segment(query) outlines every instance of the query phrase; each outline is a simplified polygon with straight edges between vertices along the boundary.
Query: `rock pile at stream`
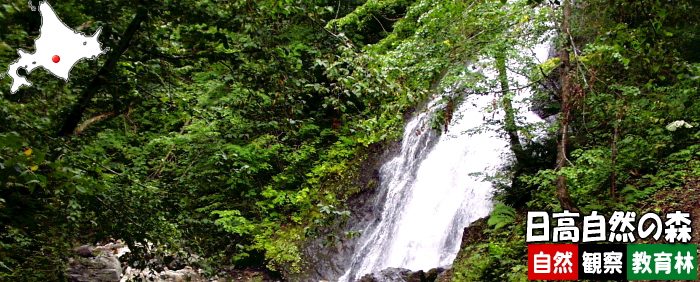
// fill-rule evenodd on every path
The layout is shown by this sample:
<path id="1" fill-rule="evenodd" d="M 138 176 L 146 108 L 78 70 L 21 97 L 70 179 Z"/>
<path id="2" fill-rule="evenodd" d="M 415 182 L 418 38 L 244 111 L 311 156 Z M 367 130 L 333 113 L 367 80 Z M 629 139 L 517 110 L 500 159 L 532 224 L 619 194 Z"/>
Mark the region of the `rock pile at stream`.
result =
<path id="1" fill-rule="evenodd" d="M 74 250 L 78 256 L 70 259 L 69 264 L 70 268 L 67 271 L 67 275 L 71 281 L 82 282 L 119 282 L 122 275 L 122 268 L 118 258 L 125 253 L 124 248 L 129 249 L 120 244 L 107 244 L 109 245 L 95 247 L 87 245 L 80 246 Z"/>
<path id="2" fill-rule="evenodd" d="M 137 281 L 160 282 L 224 282 L 235 281 L 239 282 L 266 281 L 275 281 L 262 271 L 247 270 L 233 271 L 231 275 L 226 277 L 204 277 L 202 269 L 195 269 L 185 264 L 194 262 L 192 258 L 188 261 L 184 260 L 176 260 L 168 264 L 162 263 L 153 269 L 148 268 L 142 269 L 135 269 L 119 261 L 120 257 L 129 252 L 129 248 L 123 243 L 118 242 L 95 246 L 84 245 L 74 249 L 75 256 L 69 260 L 69 268 L 65 271 L 69 281 L 76 282 L 124 282 Z M 150 261 L 148 265 L 153 265 L 154 261 Z"/>
<path id="3" fill-rule="evenodd" d="M 168 263 L 149 261 L 149 265 L 154 268 L 136 269 L 131 267 L 120 261 L 120 257 L 131 251 L 126 245 L 120 242 L 116 242 L 98 246 L 84 245 L 74 249 L 75 256 L 69 260 L 69 267 L 66 271 L 69 281 L 76 282 L 126 282 L 137 281 L 162 282 L 276 282 L 280 280 L 271 278 L 264 271 L 248 270 L 231 271 L 231 275 L 224 277 L 205 277 L 202 270 L 193 268 L 187 264 L 195 262 L 196 256 L 188 260 L 178 259 Z M 446 272 L 444 268 L 435 268 L 425 272 L 421 270 L 416 271 L 400 268 L 388 268 L 381 271 L 363 276 L 356 282 L 433 282 L 438 281 L 438 277 Z M 319 282 L 328 282 L 323 279 Z"/>
<path id="4" fill-rule="evenodd" d="M 359 282 L 432 282 L 436 281 L 439 275 L 446 270 L 443 268 L 435 268 L 428 271 L 427 273 L 421 270 L 416 271 L 412 271 L 408 269 L 400 268 L 387 268 L 376 273 L 368 274 L 356 281 Z"/>

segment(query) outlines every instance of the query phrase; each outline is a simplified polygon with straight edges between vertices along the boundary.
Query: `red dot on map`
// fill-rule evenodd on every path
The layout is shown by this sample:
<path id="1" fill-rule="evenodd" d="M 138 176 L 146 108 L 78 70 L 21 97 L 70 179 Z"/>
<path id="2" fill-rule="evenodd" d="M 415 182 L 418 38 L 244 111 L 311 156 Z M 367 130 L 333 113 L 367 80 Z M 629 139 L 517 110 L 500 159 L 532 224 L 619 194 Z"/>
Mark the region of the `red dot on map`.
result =
<path id="1" fill-rule="evenodd" d="M 52 58 L 52 60 L 54 63 L 58 63 L 60 61 L 60 57 L 58 55 L 54 55 Z"/>

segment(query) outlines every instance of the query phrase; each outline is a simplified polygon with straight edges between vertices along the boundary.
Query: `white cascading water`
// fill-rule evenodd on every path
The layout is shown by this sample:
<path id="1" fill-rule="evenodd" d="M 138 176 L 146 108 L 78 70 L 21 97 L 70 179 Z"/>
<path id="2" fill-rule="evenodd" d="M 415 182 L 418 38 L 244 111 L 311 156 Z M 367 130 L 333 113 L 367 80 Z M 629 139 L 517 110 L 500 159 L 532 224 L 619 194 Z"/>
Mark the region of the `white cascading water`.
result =
<path id="1" fill-rule="evenodd" d="M 494 131 L 488 130 L 473 134 L 461 134 L 465 131 L 482 126 L 485 114 L 482 110 L 497 99 L 495 94 L 467 97 L 455 113 L 459 117 L 449 127 L 449 133 L 436 137 L 429 124 L 430 110 L 440 98 L 433 99 L 428 105 L 427 109 L 415 115 L 404 128 L 401 150 L 398 155 L 383 165 L 380 170 L 380 193 L 386 193 L 384 203 L 378 203 L 382 208 L 380 220 L 367 228 L 359 240 L 349 268 L 338 281 L 343 282 L 352 282 L 369 273 L 375 273 L 390 267 L 427 271 L 432 268 L 450 266 L 459 250 L 463 229 L 474 221 L 489 214 L 493 205 L 490 197 L 492 193 L 491 183 L 483 181 L 481 177 L 472 173 L 493 172 L 502 162 L 502 156 L 508 149 L 506 140 L 497 136 Z M 547 58 L 548 45 L 537 45 L 533 52 L 541 63 Z M 512 76 L 517 82 L 512 87 L 527 84 L 527 78 Z M 526 122 L 540 121 L 533 113 L 525 113 Z M 483 73 L 492 80 L 496 77 L 495 72 L 487 69 Z M 516 94 L 517 99 L 530 94 L 527 89 Z"/>
<path id="2" fill-rule="evenodd" d="M 469 176 L 474 172 L 482 172 L 486 166 L 497 165 L 506 142 L 489 133 L 472 135 L 460 134 L 453 138 L 446 134 L 437 138 L 429 128 L 430 113 L 422 112 L 411 119 L 405 127 L 401 151 L 397 156 L 383 165 L 380 171 L 381 189 L 388 189 L 380 222 L 363 235 L 351 268 L 339 281 L 353 281 L 365 274 L 375 272 L 390 267 L 399 267 L 415 270 L 432 268 L 451 264 L 457 254 L 463 228 L 478 218 L 488 215 L 492 205 L 489 199 L 491 192 L 490 183 L 480 181 L 478 176 Z M 458 133 L 480 125 L 483 119 L 480 109 L 492 102 L 489 95 L 475 98 L 476 108 L 468 101 L 457 111 L 464 116 L 450 127 L 448 131 Z M 427 107 L 435 105 L 435 99 Z"/>

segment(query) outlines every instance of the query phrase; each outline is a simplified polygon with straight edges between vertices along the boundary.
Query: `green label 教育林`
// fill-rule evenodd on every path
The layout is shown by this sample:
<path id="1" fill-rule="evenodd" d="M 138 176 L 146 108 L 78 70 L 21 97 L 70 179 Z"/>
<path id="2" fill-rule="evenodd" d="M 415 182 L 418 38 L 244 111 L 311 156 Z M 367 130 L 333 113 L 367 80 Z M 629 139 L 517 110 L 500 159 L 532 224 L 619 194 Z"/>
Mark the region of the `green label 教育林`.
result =
<path id="1" fill-rule="evenodd" d="M 649 280 L 653 279 L 676 280 L 693 280 L 697 279 L 697 244 L 629 244 L 627 247 L 627 276 L 629 280 Z"/>

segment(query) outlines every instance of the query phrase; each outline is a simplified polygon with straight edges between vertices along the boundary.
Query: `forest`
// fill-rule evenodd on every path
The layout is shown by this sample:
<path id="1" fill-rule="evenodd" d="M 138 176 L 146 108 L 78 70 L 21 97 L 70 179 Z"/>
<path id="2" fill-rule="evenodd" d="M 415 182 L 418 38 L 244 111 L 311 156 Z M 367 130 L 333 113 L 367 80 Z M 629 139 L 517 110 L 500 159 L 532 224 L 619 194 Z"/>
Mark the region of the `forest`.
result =
<path id="1" fill-rule="evenodd" d="M 499 172 L 487 177 L 495 192 L 491 217 L 473 223 L 451 268 L 439 276 L 440 281 L 527 281 L 526 211 L 567 211 L 611 213 L 615 211 L 655 212 L 688 211 L 696 220 L 700 214 L 700 3 L 691 0 L 214 0 L 54 0 L 49 2 L 66 26 L 89 35 L 101 28 L 100 41 L 109 51 L 94 60 L 83 60 L 71 70 L 69 81 L 40 68 L 26 75 L 33 85 L 11 93 L 12 78 L 0 76 L 0 281 L 72 281 L 66 270 L 76 246 L 118 240 L 130 247 L 124 263 L 137 267 L 160 257 L 144 247 L 154 243 L 163 252 L 198 259 L 192 264 L 209 277 L 250 269 L 264 273 L 269 281 L 316 281 L 314 259 L 308 243 L 319 239 L 327 249 L 359 238 L 362 232 L 343 228 L 358 208 L 354 200 L 377 184 L 367 167 L 401 138 L 406 121 L 434 97 L 442 97 L 431 114 L 430 131 L 444 135 L 459 117 L 454 111 L 471 95 L 492 95 L 483 123 L 509 144 Z M 36 0 L 3 0 L 0 6 L 0 71 L 18 59 L 18 50 L 32 51 L 42 23 Z M 545 62 L 538 62 L 524 51 L 548 43 L 553 51 Z M 495 77 L 472 71 L 475 64 L 496 71 Z M 530 110 L 543 121 L 529 124 L 523 117 Z M 700 226 L 693 226 L 693 244 L 698 244 Z M 515 82 L 512 73 L 527 77 L 528 83 Z M 516 95 L 525 88 L 534 94 L 521 99 Z"/>

